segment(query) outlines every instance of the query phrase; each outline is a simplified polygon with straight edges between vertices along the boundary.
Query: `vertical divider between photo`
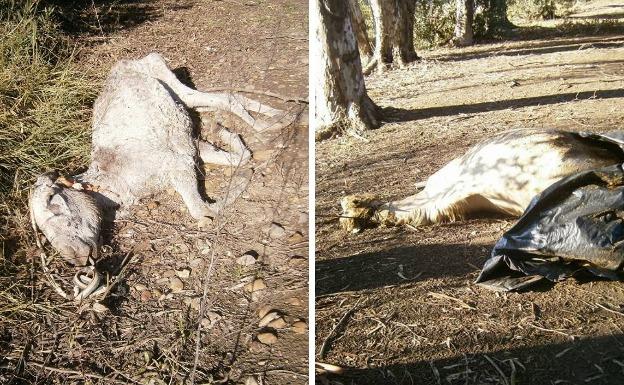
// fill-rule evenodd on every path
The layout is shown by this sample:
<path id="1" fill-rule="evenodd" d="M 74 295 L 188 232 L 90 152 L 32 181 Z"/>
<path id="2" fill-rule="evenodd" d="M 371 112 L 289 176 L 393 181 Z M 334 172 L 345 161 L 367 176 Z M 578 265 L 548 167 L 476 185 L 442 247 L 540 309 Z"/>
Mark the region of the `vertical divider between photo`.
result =
<path id="1" fill-rule="evenodd" d="M 309 102 L 308 106 L 309 120 L 308 131 L 309 136 L 308 143 L 308 179 L 309 187 L 308 192 L 309 208 L 308 212 L 309 240 L 308 246 L 309 262 L 309 307 L 309 326 L 308 331 L 309 345 L 309 384 L 315 384 L 315 278 L 315 189 L 316 185 L 315 180 L 315 144 L 314 121 L 315 101 L 312 92 L 312 80 L 310 68 L 308 68 L 309 83 L 308 84 L 308 98 Z M 309 20 L 313 7 L 312 1 L 317 0 L 310 0 L 309 4 L 308 17 L 309 34 L 308 41 L 314 37 L 312 26 Z M 308 63 L 312 63 L 313 59 L 308 42 L 308 52 L 309 58 Z"/>

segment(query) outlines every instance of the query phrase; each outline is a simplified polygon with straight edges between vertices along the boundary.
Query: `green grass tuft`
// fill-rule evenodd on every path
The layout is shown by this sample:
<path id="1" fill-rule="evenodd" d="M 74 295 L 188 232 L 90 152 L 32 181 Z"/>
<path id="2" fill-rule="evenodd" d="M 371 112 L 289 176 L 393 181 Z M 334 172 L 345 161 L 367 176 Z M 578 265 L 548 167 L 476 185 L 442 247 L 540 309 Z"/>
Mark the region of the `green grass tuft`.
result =
<path id="1" fill-rule="evenodd" d="M 69 40 L 63 35 L 54 19 L 54 10 L 40 6 L 33 0 L 23 2 L 0 0 L 0 227 L 0 241 L 15 237 L 17 219 L 22 222 L 28 190 L 36 176 L 47 170 L 54 168 L 67 172 L 72 172 L 84 166 L 88 162 L 89 142 L 89 107 L 95 95 L 90 77 L 78 71 L 73 63 L 73 52 Z"/>

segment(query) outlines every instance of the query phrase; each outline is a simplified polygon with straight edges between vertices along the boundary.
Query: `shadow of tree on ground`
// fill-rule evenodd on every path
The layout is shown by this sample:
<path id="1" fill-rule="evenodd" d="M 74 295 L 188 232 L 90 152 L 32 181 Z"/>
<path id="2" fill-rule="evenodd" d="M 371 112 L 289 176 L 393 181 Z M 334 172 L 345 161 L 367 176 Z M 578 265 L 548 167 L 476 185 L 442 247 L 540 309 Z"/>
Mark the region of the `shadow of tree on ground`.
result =
<path id="1" fill-rule="evenodd" d="M 61 0 L 44 0 L 42 4 L 54 7 L 64 31 L 71 35 L 106 35 L 121 30 L 134 28 L 146 22 L 155 20 L 163 16 L 164 8 L 155 2 L 146 0 L 75 0 L 71 1 Z M 192 3 L 185 1 L 167 4 L 167 10 L 186 9 L 192 7 Z"/>
<path id="2" fill-rule="evenodd" d="M 387 122 L 404 122 L 443 116 L 453 116 L 461 114 L 469 114 L 532 106 L 538 106 L 570 102 L 577 100 L 590 99 L 607 99 L 624 97 L 624 89 L 614 89 L 612 90 L 602 90 L 579 92 L 565 93 L 541 96 L 495 101 L 461 105 L 434 107 L 418 109 L 405 109 L 388 106 L 382 108 L 383 120 Z"/>
<path id="3" fill-rule="evenodd" d="M 619 334 L 572 340 L 559 343 L 539 346 L 523 346 L 515 349 L 502 351 L 487 351 L 487 341 L 483 342 L 484 350 L 472 354 L 459 356 L 452 358 L 401 364 L 383 365 L 360 369 L 347 369 L 343 375 L 333 377 L 343 383 L 355 383 L 359 385 L 375 384 L 402 385 L 426 385 L 449 384 L 454 385 L 499 384 L 503 385 L 516 384 L 548 385 L 557 384 L 580 384 L 609 385 L 621 384 L 624 377 L 624 336 Z"/>
<path id="4" fill-rule="evenodd" d="M 375 252 L 363 253 L 341 258 L 322 260 L 317 260 L 315 268 L 316 272 L 316 295 L 325 295 L 337 293 L 344 291 L 358 291 L 411 283 L 421 280 L 451 276 L 463 277 L 478 270 L 475 266 L 480 267 L 491 250 L 491 245 L 439 244 L 432 245 L 418 245 L 401 247 Z"/>

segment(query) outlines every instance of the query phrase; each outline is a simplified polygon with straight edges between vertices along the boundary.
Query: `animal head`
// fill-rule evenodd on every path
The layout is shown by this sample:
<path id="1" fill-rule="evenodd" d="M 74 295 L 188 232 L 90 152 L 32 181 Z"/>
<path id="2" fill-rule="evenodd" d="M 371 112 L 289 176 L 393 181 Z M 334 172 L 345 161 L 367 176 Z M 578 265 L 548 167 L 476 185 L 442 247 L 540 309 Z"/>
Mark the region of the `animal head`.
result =
<path id="1" fill-rule="evenodd" d="M 341 199 L 342 214 L 339 220 L 341 227 L 346 231 L 352 233 L 357 233 L 366 227 L 370 227 L 374 224 L 373 217 L 377 208 L 381 206 L 383 203 L 370 194 L 363 194 L 361 195 L 350 195 L 346 196 Z"/>
<path id="2" fill-rule="evenodd" d="M 78 266 L 86 266 L 90 257 L 96 257 L 99 243 L 101 219 L 101 213 L 94 198 L 86 192 L 67 187 L 57 172 L 53 171 L 42 175 L 36 179 L 30 203 L 33 218 L 37 226 L 45 236 L 53 247 L 68 263 Z"/>

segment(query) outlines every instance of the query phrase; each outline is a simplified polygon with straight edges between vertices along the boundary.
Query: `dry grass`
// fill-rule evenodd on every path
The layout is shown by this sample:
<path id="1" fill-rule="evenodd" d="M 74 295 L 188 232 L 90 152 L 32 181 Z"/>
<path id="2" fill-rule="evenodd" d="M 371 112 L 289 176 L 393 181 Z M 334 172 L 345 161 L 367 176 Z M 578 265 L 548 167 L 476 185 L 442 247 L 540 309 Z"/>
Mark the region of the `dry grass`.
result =
<path id="1" fill-rule="evenodd" d="M 27 262 L 32 250 L 28 249 L 29 232 L 26 200 L 28 189 L 36 175 L 48 169 L 74 170 L 84 165 L 88 158 L 88 111 L 86 106 L 92 99 L 94 94 L 88 78 L 76 71 L 72 64 L 72 49 L 55 24 L 52 10 L 39 7 L 35 1 L 17 2 L 0 0 L 0 100 L 0 326 L 0 357 L 6 357 L 10 347 L 11 335 L 40 317 L 59 317 L 65 310 L 46 301 L 35 301 L 32 283 L 33 266 Z M 0 369 L 0 382 L 7 380 Z M 0 368 L 4 364 L 0 358 Z"/>
<path id="2" fill-rule="evenodd" d="M 38 7 L 36 2 L 30 1 L 18 5 L 6 0 L 1 0 L 0 5 L 0 65 L 0 217 L 5 217 L 0 222 L 5 236 L 14 230 L 17 221 L 23 214 L 24 203 L 27 190 L 36 176 L 47 169 L 75 170 L 83 166 L 88 159 L 89 141 L 87 105 L 93 100 L 94 93 L 88 77 L 75 69 L 72 63 L 72 48 L 54 23 L 51 9 Z"/>

